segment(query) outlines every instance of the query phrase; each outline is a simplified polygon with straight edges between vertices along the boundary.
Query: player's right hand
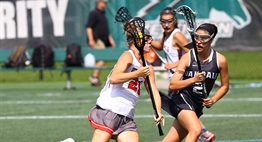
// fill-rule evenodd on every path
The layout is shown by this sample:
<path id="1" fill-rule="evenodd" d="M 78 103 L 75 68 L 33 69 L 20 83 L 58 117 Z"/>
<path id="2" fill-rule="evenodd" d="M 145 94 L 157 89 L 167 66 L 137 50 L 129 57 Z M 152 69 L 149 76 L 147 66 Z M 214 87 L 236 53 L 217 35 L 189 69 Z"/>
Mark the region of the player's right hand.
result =
<path id="1" fill-rule="evenodd" d="M 144 66 L 146 67 L 141 66 L 137 71 L 138 72 L 138 76 L 140 76 L 145 77 L 150 75 L 150 71 L 149 66 Z"/>
<path id="2" fill-rule="evenodd" d="M 205 80 L 205 76 L 204 72 L 199 73 L 199 71 L 194 77 L 194 82 L 201 82 Z"/>

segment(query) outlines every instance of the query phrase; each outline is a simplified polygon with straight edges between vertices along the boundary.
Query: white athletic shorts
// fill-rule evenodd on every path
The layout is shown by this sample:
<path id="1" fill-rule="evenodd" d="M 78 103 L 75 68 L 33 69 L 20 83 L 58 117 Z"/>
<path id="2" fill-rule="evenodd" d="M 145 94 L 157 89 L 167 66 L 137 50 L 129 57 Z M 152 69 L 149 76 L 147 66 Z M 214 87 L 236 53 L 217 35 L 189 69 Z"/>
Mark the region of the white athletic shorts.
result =
<path id="1" fill-rule="evenodd" d="M 88 120 L 90 121 L 90 125 L 96 129 L 102 130 L 105 131 L 114 136 L 114 135 L 118 135 L 123 132 L 126 131 L 133 131 L 137 132 L 137 127 L 133 119 L 126 117 L 122 115 L 117 114 L 109 110 L 104 109 L 97 105 L 96 106 L 92 108 L 90 112 L 89 111 Z"/>

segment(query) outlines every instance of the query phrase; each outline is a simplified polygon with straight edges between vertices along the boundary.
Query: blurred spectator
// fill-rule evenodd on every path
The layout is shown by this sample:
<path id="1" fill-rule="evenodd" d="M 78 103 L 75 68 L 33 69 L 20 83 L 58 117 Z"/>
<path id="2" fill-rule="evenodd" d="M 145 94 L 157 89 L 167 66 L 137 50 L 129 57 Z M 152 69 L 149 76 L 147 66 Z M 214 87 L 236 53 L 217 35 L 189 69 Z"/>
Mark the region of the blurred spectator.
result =
<path id="1" fill-rule="evenodd" d="M 90 48 L 99 49 L 103 49 L 107 47 L 110 47 L 115 48 L 115 42 L 111 35 L 109 33 L 108 21 L 105 14 L 105 9 L 107 6 L 107 4 L 108 0 L 96 0 L 96 8 L 90 12 L 88 20 L 86 26 L 86 31 L 88 39 L 88 44 Z M 101 70 L 94 70 L 93 73 L 93 75 L 89 77 L 89 80 L 92 84 L 92 86 L 101 86 L 101 83 L 99 79 L 100 71 Z M 106 61 L 99 60 L 98 62 L 97 60 L 95 67 L 100 67 L 104 66 L 105 62 Z"/>

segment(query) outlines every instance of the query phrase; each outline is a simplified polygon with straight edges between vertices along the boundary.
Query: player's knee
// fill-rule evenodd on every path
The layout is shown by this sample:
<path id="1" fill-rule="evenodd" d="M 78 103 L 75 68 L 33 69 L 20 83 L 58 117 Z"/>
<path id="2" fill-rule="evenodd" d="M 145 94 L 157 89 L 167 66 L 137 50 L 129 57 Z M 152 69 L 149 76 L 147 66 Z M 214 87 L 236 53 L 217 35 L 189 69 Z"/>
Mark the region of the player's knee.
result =
<path id="1" fill-rule="evenodd" d="M 203 127 L 195 127 L 191 129 L 190 128 L 188 135 L 193 135 L 195 138 L 195 136 L 199 136 L 201 134 L 202 128 Z"/>

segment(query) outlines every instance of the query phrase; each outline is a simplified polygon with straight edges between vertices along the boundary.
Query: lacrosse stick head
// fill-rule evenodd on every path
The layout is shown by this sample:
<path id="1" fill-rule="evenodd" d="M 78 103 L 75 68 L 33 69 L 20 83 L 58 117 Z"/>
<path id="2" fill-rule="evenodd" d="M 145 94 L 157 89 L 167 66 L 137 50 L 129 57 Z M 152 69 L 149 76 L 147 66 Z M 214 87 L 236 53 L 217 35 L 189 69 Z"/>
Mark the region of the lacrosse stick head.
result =
<path id="1" fill-rule="evenodd" d="M 144 34 L 145 30 L 145 22 L 142 18 L 138 17 L 133 17 L 135 18 L 132 18 L 127 22 L 124 24 L 124 30 L 126 31 L 127 39 L 127 40 L 131 40 L 130 39 L 134 41 L 135 47 L 141 52 L 143 52 L 143 50 L 145 43 L 145 38 L 144 40 L 145 32 Z"/>
<path id="2" fill-rule="evenodd" d="M 196 12 L 193 11 L 190 7 L 186 5 L 183 5 L 179 7 L 175 10 L 178 14 L 182 14 L 186 23 L 187 29 L 188 32 L 192 35 L 193 35 L 196 29 L 196 22 L 195 20 L 196 16 Z"/>
<path id="3" fill-rule="evenodd" d="M 116 22 L 120 22 L 125 23 L 129 21 L 132 17 L 130 13 L 126 7 L 122 6 L 117 12 L 115 16 L 115 20 Z"/>

